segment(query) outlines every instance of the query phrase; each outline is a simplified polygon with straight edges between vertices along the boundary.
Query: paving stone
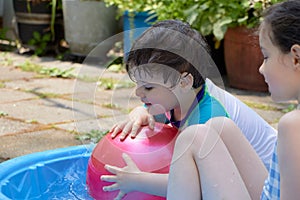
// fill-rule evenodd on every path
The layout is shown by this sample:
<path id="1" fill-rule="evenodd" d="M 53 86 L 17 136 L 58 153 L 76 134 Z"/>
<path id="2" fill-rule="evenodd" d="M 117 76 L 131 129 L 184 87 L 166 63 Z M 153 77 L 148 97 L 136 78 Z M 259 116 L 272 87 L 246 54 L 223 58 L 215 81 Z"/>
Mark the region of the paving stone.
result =
<path id="1" fill-rule="evenodd" d="M 37 98 L 36 95 L 29 93 L 16 90 L 12 89 L 5 88 L 1 88 L 0 91 L 0 104 L 4 103 L 20 101 L 25 100 Z"/>
<path id="2" fill-rule="evenodd" d="M 98 105 L 103 106 L 111 104 L 112 105 L 123 110 L 130 110 L 137 106 L 137 105 L 141 105 L 141 101 L 140 100 L 135 94 L 135 88 L 124 88 L 109 90 L 105 90 L 101 88 L 98 87 L 96 83 L 92 83 L 80 82 L 78 80 L 78 82 L 74 88 L 74 93 L 72 97 L 74 100 L 82 102 L 89 102 Z"/>
<path id="3" fill-rule="evenodd" d="M 69 131 L 75 131 L 81 133 L 88 132 L 92 130 L 109 130 L 113 127 L 112 126 L 118 122 L 126 119 L 127 115 L 119 115 L 117 116 L 105 118 L 100 118 L 89 120 L 75 121 L 77 122 L 67 123 L 55 125 L 55 127 Z"/>
<path id="4" fill-rule="evenodd" d="M 9 119 L 2 117 L 0 117 L 0 136 L 9 135 L 13 134 L 20 133 L 32 130 L 38 127 L 38 125 L 34 124 L 21 122 L 16 120 Z"/>
<path id="5" fill-rule="evenodd" d="M 103 91 L 97 91 L 95 95 L 95 102 L 111 103 L 112 104 L 116 106 L 126 110 L 130 110 L 139 105 L 143 105 L 142 104 L 139 98 L 135 95 L 135 88 L 129 88 L 127 89 L 115 89 L 112 91 L 107 92 Z"/>
<path id="6" fill-rule="evenodd" d="M 83 103 L 79 102 L 74 102 L 62 99 L 37 99 L 33 100 L 11 103 L 0 104 L 0 110 L 8 114 L 8 116 L 26 121 L 27 120 L 31 120 L 36 121 L 43 124 L 48 124 L 68 122 L 76 120 L 84 120 L 96 118 L 98 116 L 108 116 L 119 115 L 123 112 L 101 107 Z"/>
<path id="7" fill-rule="evenodd" d="M 18 80 L 11 82 L 7 82 L 6 85 L 7 88 L 22 89 L 20 90 L 32 91 L 33 94 L 47 93 L 58 94 L 72 94 L 74 91 L 74 79 L 70 79 L 52 78 L 37 78 L 39 79 L 22 80 Z"/>
<path id="8" fill-rule="evenodd" d="M 235 96 L 241 100 L 245 102 L 248 102 L 259 105 L 263 105 L 272 107 L 276 108 L 281 109 L 287 108 L 290 104 L 294 104 L 295 102 L 290 101 L 292 102 L 279 103 L 275 103 L 271 98 L 270 94 L 266 92 L 267 93 L 260 92 L 256 92 L 243 90 L 239 90 L 232 88 L 227 88 L 227 92 L 228 91 Z"/>
<path id="9" fill-rule="evenodd" d="M 36 76 L 36 73 L 28 72 L 21 71 L 20 69 L 16 69 L 15 67 L 0 67 L 0 81 L 5 81 L 9 82 L 10 81 L 19 80 L 21 79 L 28 80 Z"/>
<path id="10" fill-rule="evenodd" d="M 1 136 L 0 144 L 0 160 L 5 160 L 31 153 L 43 151 L 53 149 L 71 146 L 83 144 L 81 142 L 75 139 L 74 134 L 69 133 L 61 130 L 50 129 L 46 130 L 21 134 L 13 135 L 9 135 Z"/>

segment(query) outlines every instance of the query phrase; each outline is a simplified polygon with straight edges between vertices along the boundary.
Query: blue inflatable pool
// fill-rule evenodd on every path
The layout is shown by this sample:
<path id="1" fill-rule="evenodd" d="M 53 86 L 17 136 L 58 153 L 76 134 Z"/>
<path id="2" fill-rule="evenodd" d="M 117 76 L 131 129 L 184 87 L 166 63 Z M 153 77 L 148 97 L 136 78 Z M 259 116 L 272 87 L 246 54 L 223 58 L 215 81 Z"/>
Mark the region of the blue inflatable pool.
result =
<path id="1" fill-rule="evenodd" d="M 41 152 L 15 158 L 0 164 L 0 200 L 6 200 L 11 199 L 15 200 L 38 199 L 64 200 L 81 199 L 87 200 L 92 199 L 88 194 L 86 184 L 86 173 L 88 160 L 95 145 L 82 145 Z"/>

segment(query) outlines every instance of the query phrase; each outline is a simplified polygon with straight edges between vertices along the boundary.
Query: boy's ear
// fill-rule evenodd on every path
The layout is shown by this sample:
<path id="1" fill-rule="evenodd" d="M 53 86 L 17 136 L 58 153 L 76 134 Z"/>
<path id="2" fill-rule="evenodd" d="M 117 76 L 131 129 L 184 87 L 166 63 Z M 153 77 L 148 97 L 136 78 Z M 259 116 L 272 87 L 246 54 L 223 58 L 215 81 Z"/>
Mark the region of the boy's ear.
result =
<path id="1" fill-rule="evenodd" d="M 293 57 L 293 63 L 296 69 L 297 68 L 299 71 L 300 69 L 300 45 L 296 44 L 294 44 L 291 48 L 291 53 Z"/>
<path id="2" fill-rule="evenodd" d="M 194 79 L 192 75 L 185 72 L 183 73 L 182 74 L 180 80 L 180 86 L 181 88 L 190 90 L 193 86 L 193 83 Z"/>

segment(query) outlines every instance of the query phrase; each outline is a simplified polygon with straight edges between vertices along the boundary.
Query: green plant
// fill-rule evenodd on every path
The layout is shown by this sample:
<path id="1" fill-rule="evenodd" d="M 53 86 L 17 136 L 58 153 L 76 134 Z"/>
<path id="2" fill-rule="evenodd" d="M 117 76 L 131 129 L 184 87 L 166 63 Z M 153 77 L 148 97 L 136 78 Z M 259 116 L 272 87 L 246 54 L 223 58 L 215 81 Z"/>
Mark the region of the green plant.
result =
<path id="1" fill-rule="evenodd" d="M 98 143 L 109 131 L 108 130 L 104 131 L 98 130 L 91 130 L 88 132 L 81 133 L 75 137 L 77 138 L 75 139 L 82 141 L 89 141 L 89 140 L 94 143 Z"/>
<path id="2" fill-rule="evenodd" d="M 128 0 L 103 0 L 109 5 L 116 5 L 122 13 L 126 10 L 133 12 L 144 12 L 146 11 L 154 15 L 151 17 L 157 17 L 158 21 L 169 19 L 177 19 L 188 22 L 194 28 L 200 32 L 205 36 L 213 34 L 218 42 L 223 39 L 226 32 L 229 27 L 242 26 L 246 26 L 250 28 L 257 26 L 261 19 L 262 11 L 269 6 L 283 0 L 184 0 L 180 1 L 170 0 L 165 0 L 161 1 L 157 0 L 149 0 L 145 1 L 141 0 L 136 1 Z"/>
<path id="3" fill-rule="evenodd" d="M 31 124 L 38 124 L 38 120 L 34 119 L 28 119 L 30 120 L 26 120 L 25 122 Z"/>
<path id="4" fill-rule="evenodd" d="M 0 65 L 3 66 L 13 66 L 14 61 L 10 58 L 6 56 L 5 55 L 3 59 L 0 63 Z"/>
<path id="5" fill-rule="evenodd" d="M 74 68 L 70 68 L 65 70 L 62 70 L 58 68 L 43 68 L 38 72 L 41 74 L 43 74 L 51 77 L 66 78 L 73 78 L 76 76 L 71 72 L 75 69 Z"/>
<path id="6" fill-rule="evenodd" d="M 57 54 L 59 42 L 59 40 L 62 39 L 62 32 L 61 34 L 62 24 L 57 20 L 62 18 L 62 0 L 14 0 L 14 6 L 17 18 L 18 25 L 25 23 L 24 17 L 25 17 L 27 26 L 19 26 L 19 33 L 20 44 L 29 45 L 29 49 L 34 51 L 35 55 L 40 56 L 44 55 L 51 50 L 55 51 Z"/>
<path id="7" fill-rule="evenodd" d="M 226 32 L 228 27 L 245 26 L 251 28 L 256 27 L 261 20 L 261 15 L 264 9 L 275 3 L 282 1 L 283 0 L 199 0 L 195 1 L 193 0 L 187 0 L 185 1 L 163 1 L 164 5 L 157 8 L 156 13 L 159 20 L 174 18 L 180 19 L 186 21 L 190 24 L 196 29 L 200 31 L 204 36 L 208 35 L 213 34 L 218 41 L 222 40 Z"/>
<path id="8" fill-rule="evenodd" d="M 3 117 L 8 115 L 6 112 L 2 111 L 0 111 L 0 117 Z"/>
<path id="9" fill-rule="evenodd" d="M 48 76 L 52 77 L 63 78 L 73 78 L 76 76 L 71 72 L 75 69 L 73 68 L 71 68 L 63 70 L 55 67 L 51 68 L 47 68 L 37 64 L 33 63 L 28 60 L 27 59 L 24 63 L 18 66 L 22 70 L 28 72 L 35 72 L 39 74 Z"/>
<path id="10" fill-rule="evenodd" d="M 149 12 L 154 13 L 157 8 L 162 5 L 164 1 L 156 0 L 104 0 L 104 1 L 108 6 L 112 6 L 113 5 L 118 7 L 119 12 L 118 17 L 120 17 L 126 11 L 133 14 L 133 13 L 138 12 Z"/>
<path id="11" fill-rule="evenodd" d="M 2 40 L 6 40 L 7 38 L 6 39 L 6 34 L 8 30 L 8 28 L 0 28 L 0 39 Z"/>
<path id="12" fill-rule="evenodd" d="M 109 103 L 102 104 L 103 107 L 111 109 L 120 109 L 120 106 L 118 104 L 110 103 Z"/>
<path id="13" fill-rule="evenodd" d="M 282 110 L 283 113 L 287 113 L 292 111 L 296 109 L 297 107 L 297 105 L 295 104 L 289 104 L 286 108 Z"/>
<path id="14" fill-rule="evenodd" d="M 47 45 L 51 40 L 51 33 L 47 33 L 43 35 L 42 35 L 38 32 L 35 31 L 33 34 L 33 38 L 29 40 L 28 44 L 31 45 L 35 46 L 35 50 L 34 54 L 38 56 L 41 56 L 45 54 L 46 53 L 46 49 Z"/>
<path id="15" fill-rule="evenodd" d="M 37 4 L 43 1 L 47 1 L 49 2 L 49 6 L 51 6 L 51 21 L 50 25 L 51 37 L 53 41 L 55 37 L 55 29 L 54 29 L 56 17 L 57 10 L 62 10 L 62 0 L 27 0 L 27 9 L 30 14 L 31 10 L 31 4 Z"/>
<path id="16" fill-rule="evenodd" d="M 98 85 L 102 87 L 106 90 L 118 89 L 123 88 L 131 88 L 135 86 L 135 84 L 131 81 L 120 81 L 116 79 L 110 78 L 101 78 L 99 81 Z"/>
<path id="17" fill-rule="evenodd" d="M 40 65 L 33 63 L 28 60 L 26 60 L 26 61 L 18 66 L 16 67 L 18 67 L 22 70 L 26 72 L 36 72 L 38 73 L 43 67 Z"/>
<path id="18" fill-rule="evenodd" d="M 5 88 L 6 87 L 5 82 L 1 81 L 0 82 L 0 89 L 3 88 Z"/>

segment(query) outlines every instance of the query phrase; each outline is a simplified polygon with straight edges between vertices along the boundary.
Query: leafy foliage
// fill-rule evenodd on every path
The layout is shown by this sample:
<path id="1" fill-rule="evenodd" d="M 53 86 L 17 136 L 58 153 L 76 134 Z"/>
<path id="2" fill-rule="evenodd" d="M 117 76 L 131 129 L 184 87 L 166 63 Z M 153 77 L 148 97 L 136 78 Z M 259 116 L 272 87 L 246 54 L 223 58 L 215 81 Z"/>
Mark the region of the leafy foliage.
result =
<path id="1" fill-rule="evenodd" d="M 27 60 L 24 63 L 18 66 L 22 70 L 28 72 L 36 72 L 36 73 L 52 77 L 63 78 L 73 78 L 76 76 L 71 72 L 75 69 L 73 68 L 65 69 L 60 69 L 55 67 L 51 68 L 47 68 L 37 64 L 31 62 Z"/>
<path id="2" fill-rule="evenodd" d="M 125 81 L 115 79 L 113 78 L 101 78 L 98 83 L 99 86 L 104 88 L 106 90 L 118 89 L 125 88 L 130 88 L 135 87 L 135 85 L 132 81 L 128 81 L 124 80 Z"/>
<path id="3" fill-rule="evenodd" d="M 166 0 L 160 1 L 162 0 L 104 0 L 104 1 L 108 6 L 112 6 L 113 5 L 118 7 L 119 13 L 118 17 L 120 17 L 126 11 L 131 13 L 138 12 L 150 12 L 154 13 L 156 9 L 160 6 L 164 5 L 164 4 Z"/>
<path id="4" fill-rule="evenodd" d="M 208 35 L 213 34 L 218 41 L 223 39 L 228 27 L 245 26 L 249 28 L 253 28 L 259 24 L 261 20 L 261 16 L 264 9 L 275 3 L 282 1 L 283 0 L 213 0 L 185 0 L 183 1 L 165 1 L 164 6 L 158 7 L 156 11 L 158 20 L 161 20 L 175 18 L 185 21 L 192 25 L 192 27 L 200 31 L 204 36 Z M 170 2 L 169 5 L 165 3 Z"/>
<path id="5" fill-rule="evenodd" d="M 40 34 L 42 33 L 37 32 L 33 32 L 32 37 L 28 42 L 28 44 L 33 46 L 35 55 L 40 56 L 44 56 L 49 49 L 48 46 L 51 42 L 54 42 L 56 37 L 55 28 L 57 18 L 57 14 L 58 12 L 62 12 L 62 0 L 22 0 L 27 2 L 27 10 L 30 14 L 32 9 L 31 7 L 37 4 L 39 4 L 45 2 L 48 4 L 45 4 L 51 8 L 51 13 L 50 11 L 51 17 L 49 27 L 49 31 L 46 33 Z"/>
<path id="6" fill-rule="evenodd" d="M 71 68 L 64 70 L 57 68 L 43 68 L 38 72 L 41 74 L 47 75 L 51 77 L 66 78 L 73 78 L 75 77 L 73 73 L 71 72 L 75 69 L 73 68 Z"/>
<path id="7" fill-rule="evenodd" d="M 204 36 L 213 34 L 218 41 L 223 39 L 228 27 L 242 26 L 253 27 L 257 26 L 261 20 L 261 15 L 264 9 L 271 5 L 283 0 L 180 0 L 165 0 L 161 1 L 155 0 L 149 0 L 145 1 L 141 0 L 105 0 L 106 3 L 110 5 L 117 5 L 119 9 L 123 12 L 126 10 L 140 12 L 146 11 L 151 14 L 155 13 L 157 20 L 176 19 L 188 22 L 194 28 L 203 34 Z"/>
<path id="8" fill-rule="evenodd" d="M 50 41 L 51 43 L 51 33 L 47 33 L 43 35 L 42 35 L 38 32 L 35 31 L 34 33 L 33 31 L 33 35 L 32 39 L 29 40 L 28 44 L 31 45 L 35 46 L 35 55 L 40 56 L 44 55 L 45 54 L 47 50 L 47 46 Z"/>

